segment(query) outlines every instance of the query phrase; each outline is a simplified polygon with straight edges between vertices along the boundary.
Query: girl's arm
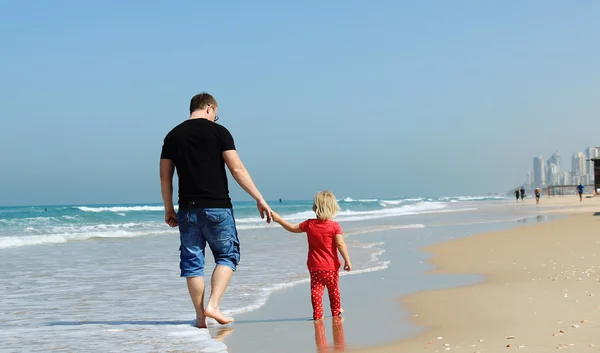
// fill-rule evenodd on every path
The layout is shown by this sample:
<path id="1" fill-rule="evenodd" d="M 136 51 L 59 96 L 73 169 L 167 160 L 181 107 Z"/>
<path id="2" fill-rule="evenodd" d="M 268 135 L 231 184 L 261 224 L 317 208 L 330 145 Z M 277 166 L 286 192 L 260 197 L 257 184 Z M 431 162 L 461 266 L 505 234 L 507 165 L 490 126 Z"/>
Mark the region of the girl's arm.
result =
<path id="1" fill-rule="evenodd" d="M 345 264 L 344 265 L 344 270 L 347 271 L 351 271 L 352 267 L 352 266 L 346 245 L 342 234 L 336 234 L 335 239 L 337 247 L 344 260 Z"/>
<path id="2" fill-rule="evenodd" d="M 275 212 L 272 213 L 273 221 L 279 224 L 285 229 L 290 232 L 295 233 L 301 233 L 303 232 L 300 228 L 298 224 L 292 224 L 284 220 L 280 215 Z"/>

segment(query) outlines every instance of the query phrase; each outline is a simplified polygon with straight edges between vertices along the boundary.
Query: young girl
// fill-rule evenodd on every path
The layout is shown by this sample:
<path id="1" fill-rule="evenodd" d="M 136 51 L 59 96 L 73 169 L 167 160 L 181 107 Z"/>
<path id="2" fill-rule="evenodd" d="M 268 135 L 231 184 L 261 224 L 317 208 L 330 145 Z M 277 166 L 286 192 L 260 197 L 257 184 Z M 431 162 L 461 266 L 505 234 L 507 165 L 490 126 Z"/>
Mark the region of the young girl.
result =
<path id="1" fill-rule="evenodd" d="M 337 317 L 342 313 L 338 283 L 339 283 L 339 269 L 341 265 L 337 254 L 338 249 L 344 260 L 344 270 L 350 271 L 352 267 L 340 225 L 332 220 L 340 209 L 334 194 L 329 191 L 321 191 L 315 196 L 312 208 L 316 215 L 316 219 L 309 219 L 297 225 L 288 222 L 281 218 L 277 213 L 273 212 L 273 220 L 278 223 L 289 232 L 298 233 L 306 232 L 309 246 L 307 264 L 310 274 L 312 307 L 313 305 L 313 319 L 319 320 L 324 318 L 322 299 L 325 285 L 327 287 L 330 301 L 332 316 Z"/>

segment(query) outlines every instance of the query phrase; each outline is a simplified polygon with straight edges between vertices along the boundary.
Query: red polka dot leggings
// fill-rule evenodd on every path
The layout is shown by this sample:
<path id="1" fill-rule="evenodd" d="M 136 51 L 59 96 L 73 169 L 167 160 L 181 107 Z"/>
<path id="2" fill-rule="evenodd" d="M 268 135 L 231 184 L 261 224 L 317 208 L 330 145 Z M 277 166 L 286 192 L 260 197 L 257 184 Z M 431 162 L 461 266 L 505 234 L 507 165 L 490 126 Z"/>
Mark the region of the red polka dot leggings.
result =
<path id="1" fill-rule="evenodd" d="M 324 314 L 322 303 L 322 299 L 324 292 L 324 288 L 327 287 L 328 291 L 332 316 L 340 316 L 341 304 L 339 286 L 339 271 L 317 270 L 310 270 L 311 288 L 311 297 L 313 309 L 313 317 L 315 320 L 323 318 Z"/>

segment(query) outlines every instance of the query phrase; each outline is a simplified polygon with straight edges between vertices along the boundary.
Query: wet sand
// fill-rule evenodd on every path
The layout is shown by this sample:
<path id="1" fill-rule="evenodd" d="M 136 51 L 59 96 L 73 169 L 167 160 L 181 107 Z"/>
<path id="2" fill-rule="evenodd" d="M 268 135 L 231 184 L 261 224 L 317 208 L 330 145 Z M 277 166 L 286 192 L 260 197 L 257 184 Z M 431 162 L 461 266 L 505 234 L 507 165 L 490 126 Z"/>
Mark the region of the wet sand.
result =
<path id="1" fill-rule="evenodd" d="M 540 215 L 540 210 L 531 205 L 519 206 L 503 202 L 460 214 L 450 213 L 422 216 L 404 221 L 408 223 L 424 223 L 427 227 L 414 229 L 397 229 L 389 224 L 382 224 L 366 232 L 348 231 L 349 241 L 355 240 L 381 242 L 386 250 L 381 259 L 392 263 L 386 270 L 341 277 L 340 282 L 344 310 L 344 322 L 335 322 L 330 316 L 321 324 L 311 322 L 310 292 L 307 283 L 284 289 L 273 294 L 265 306 L 256 311 L 237 315 L 233 333 L 224 340 L 230 353 L 249 352 L 271 352 L 308 353 L 312 352 L 349 351 L 384 345 L 391 352 L 398 351 L 395 342 L 413 338 L 428 331 L 421 322 L 412 322 L 412 309 L 397 298 L 416 293 L 424 294 L 441 289 L 476 284 L 484 281 L 484 277 L 469 272 L 454 274 L 424 274 L 436 268 L 425 261 L 432 256 L 421 249 L 456 238 L 467 237 L 487 232 L 511 229 L 524 224 L 534 224 L 547 222 L 556 216 Z M 326 310 L 329 304 L 325 295 L 324 305 Z M 211 328 L 211 334 L 217 334 L 216 328 Z M 555 205 L 547 209 L 555 211 Z"/>
<path id="2" fill-rule="evenodd" d="M 600 350 L 600 243 L 600 202 L 600 198 L 585 198 L 581 204 L 576 197 L 542 199 L 540 206 L 535 206 L 534 200 L 529 200 L 523 207 L 538 207 L 540 212 L 564 214 L 569 216 L 559 220 L 461 238 L 430 246 L 424 249 L 435 256 L 428 261 L 436 268 L 430 274 L 479 274 L 485 276 L 485 282 L 474 285 L 415 293 L 397 299 L 411 312 L 411 321 L 427 329 L 413 337 L 383 346 L 359 350 L 364 353 L 411 352 L 499 352 L 514 349 L 525 352 L 553 352 L 559 350 L 578 352 L 592 352 Z"/>

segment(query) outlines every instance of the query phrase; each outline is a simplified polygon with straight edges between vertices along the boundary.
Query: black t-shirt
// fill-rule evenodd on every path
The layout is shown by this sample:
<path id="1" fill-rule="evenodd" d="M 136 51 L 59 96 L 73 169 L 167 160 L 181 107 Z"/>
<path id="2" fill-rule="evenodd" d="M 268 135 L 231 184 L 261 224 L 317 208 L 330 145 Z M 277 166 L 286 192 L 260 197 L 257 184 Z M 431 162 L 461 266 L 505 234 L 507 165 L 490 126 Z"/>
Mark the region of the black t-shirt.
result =
<path id="1" fill-rule="evenodd" d="M 235 150 L 234 140 L 229 131 L 224 127 L 206 119 L 199 118 L 186 120 L 171 130 L 165 137 L 160 158 L 172 160 L 176 168 L 179 181 L 179 205 L 183 206 L 191 201 L 195 201 L 195 207 L 208 208 L 232 208 L 228 187 L 228 183 L 222 151 Z"/>

